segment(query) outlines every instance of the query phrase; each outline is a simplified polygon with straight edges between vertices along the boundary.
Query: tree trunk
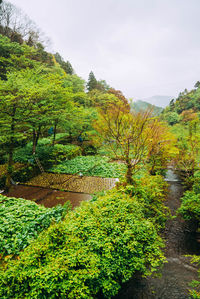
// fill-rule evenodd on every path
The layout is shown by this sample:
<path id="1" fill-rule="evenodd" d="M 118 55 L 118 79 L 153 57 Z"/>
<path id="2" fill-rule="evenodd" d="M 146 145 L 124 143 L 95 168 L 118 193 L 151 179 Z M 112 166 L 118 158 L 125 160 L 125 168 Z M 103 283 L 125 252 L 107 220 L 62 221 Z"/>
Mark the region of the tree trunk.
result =
<path id="1" fill-rule="evenodd" d="M 41 126 L 39 126 L 38 129 L 37 133 L 35 129 L 33 129 L 33 141 L 32 154 L 34 155 L 36 151 L 36 149 L 38 142 L 41 131 Z"/>
<path id="2" fill-rule="evenodd" d="M 69 132 L 69 143 L 71 143 L 73 141 L 71 129 Z"/>
<path id="3" fill-rule="evenodd" d="M 56 121 L 55 120 L 54 127 L 53 137 L 53 141 L 52 145 L 54 146 L 55 144 L 56 134 L 57 126 L 58 122 Z"/>
<path id="4" fill-rule="evenodd" d="M 130 143 L 128 139 L 126 154 L 125 152 L 126 158 L 125 162 L 126 161 L 127 168 L 126 177 L 126 181 L 127 183 L 132 185 L 133 183 L 133 177 L 132 179 L 133 171 L 133 165 L 132 167 L 130 156 L 129 158 L 130 152 Z"/>
<path id="5" fill-rule="evenodd" d="M 10 191 L 9 190 L 11 186 L 11 179 L 13 171 L 13 160 L 14 142 L 14 138 L 15 126 L 15 122 L 14 115 L 15 117 L 16 108 L 14 107 L 13 109 L 11 125 L 10 130 L 10 134 L 11 134 L 9 147 L 8 152 L 8 163 L 6 179 L 6 183 L 5 187 L 6 191 Z"/>
<path id="6" fill-rule="evenodd" d="M 36 149 L 36 132 L 34 128 L 33 131 L 33 142 L 32 153 L 34 156 Z"/>
<path id="7" fill-rule="evenodd" d="M 13 145 L 11 144 L 10 143 L 9 150 L 8 165 L 7 170 L 6 181 L 6 185 L 5 187 L 6 191 L 10 191 L 9 190 L 11 186 L 11 179 L 13 171 Z"/>
<path id="8" fill-rule="evenodd" d="M 36 136 L 36 148 L 38 143 L 38 142 L 40 134 L 41 134 L 41 126 L 39 126 L 38 129 Z"/>
<path id="9" fill-rule="evenodd" d="M 126 159 L 127 170 L 126 175 L 126 182 L 131 185 L 133 184 L 133 178 L 132 177 L 133 173 L 133 169 L 131 164 L 129 160 L 128 163 Z"/>

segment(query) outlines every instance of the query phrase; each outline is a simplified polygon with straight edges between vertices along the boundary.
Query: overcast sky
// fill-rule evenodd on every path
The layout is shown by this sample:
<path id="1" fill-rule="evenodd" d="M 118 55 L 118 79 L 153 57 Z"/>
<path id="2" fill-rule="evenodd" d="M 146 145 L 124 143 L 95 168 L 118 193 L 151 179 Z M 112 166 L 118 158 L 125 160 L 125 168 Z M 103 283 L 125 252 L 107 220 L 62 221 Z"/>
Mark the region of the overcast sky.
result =
<path id="1" fill-rule="evenodd" d="M 69 60 L 78 75 L 87 80 L 89 72 L 93 71 L 97 79 L 104 79 L 113 87 L 122 91 L 126 97 L 135 99 L 149 97 L 155 95 L 164 95 L 175 96 L 186 88 L 191 89 L 200 78 L 200 40 L 199 36 L 200 20 L 200 0 L 56 0 L 10 0 L 10 2 L 21 8 L 52 40 L 54 52 L 59 52 L 65 60 Z"/>

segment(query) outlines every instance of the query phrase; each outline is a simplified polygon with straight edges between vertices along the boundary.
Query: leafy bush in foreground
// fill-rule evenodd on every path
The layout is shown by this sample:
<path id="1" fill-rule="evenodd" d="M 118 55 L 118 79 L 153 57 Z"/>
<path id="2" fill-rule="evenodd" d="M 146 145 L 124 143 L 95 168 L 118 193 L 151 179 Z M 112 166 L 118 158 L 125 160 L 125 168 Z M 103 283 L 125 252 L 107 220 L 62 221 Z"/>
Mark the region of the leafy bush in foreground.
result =
<path id="1" fill-rule="evenodd" d="M 121 283 L 128 280 L 137 272 L 149 274 L 162 264 L 164 257 L 161 249 L 163 244 L 153 223 L 145 218 L 142 209 L 142 205 L 135 199 L 131 199 L 128 195 L 114 191 L 110 191 L 107 195 L 101 197 L 93 203 L 83 202 L 81 206 L 74 211 L 70 212 L 62 222 L 52 225 L 48 230 L 44 232 L 20 254 L 19 259 L 8 263 L 6 267 L 0 274 L 0 298 L 94 298 L 98 296 L 102 298 L 110 298 L 116 294 L 120 287 Z"/>
<path id="2" fill-rule="evenodd" d="M 135 186 L 129 185 L 124 188 L 121 187 L 121 191 L 129 194 L 135 198 L 141 203 L 143 207 L 143 211 L 146 218 L 150 218 L 156 225 L 158 229 L 163 228 L 167 219 L 170 215 L 169 209 L 164 205 L 164 201 L 166 196 L 168 184 L 164 180 L 162 176 L 158 175 L 153 176 L 146 173 L 141 178 L 135 178 Z"/>
<path id="3" fill-rule="evenodd" d="M 37 237 L 40 232 L 49 227 L 52 222 L 59 222 L 62 218 L 66 212 L 67 206 L 57 206 L 53 208 L 46 208 L 28 200 L 17 198 L 11 198 L 0 195 L 0 255 L 17 254 L 28 245 L 31 241 Z"/>
<path id="4" fill-rule="evenodd" d="M 194 288 L 191 290 L 189 290 L 191 297 L 189 298 L 200 299 L 200 281 L 196 280 L 194 280 L 190 283 L 190 287 Z M 196 265 L 200 266 L 200 257 L 198 256 L 193 256 L 191 262 L 196 264 Z M 200 270 L 198 270 L 198 276 L 200 279 Z"/>
<path id="5" fill-rule="evenodd" d="M 108 163 L 109 159 L 108 157 L 94 156 L 79 156 L 69 161 L 65 161 L 54 167 L 50 169 L 51 171 L 59 173 L 64 173 L 75 174 L 79 172 L 83 173 L 83 175 L 91 176 L 110 177 L 120 177 L 124 174 L 126 170 L 126 166 L 124 164 L 112 163 Z"/>

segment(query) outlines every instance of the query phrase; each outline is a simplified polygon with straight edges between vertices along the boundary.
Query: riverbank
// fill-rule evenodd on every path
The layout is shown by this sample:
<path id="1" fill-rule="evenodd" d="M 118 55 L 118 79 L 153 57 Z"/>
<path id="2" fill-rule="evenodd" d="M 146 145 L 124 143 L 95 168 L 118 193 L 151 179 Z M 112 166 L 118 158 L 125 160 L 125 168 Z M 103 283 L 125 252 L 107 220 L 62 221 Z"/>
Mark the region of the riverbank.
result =
<path id="1" fill-rule="evenodd" d="M 147 278 L 143 278 L 137 277 L 124 284 L 121 290 L 115 299 L 188 299 L 189 297 L 188 292 L 189 284 L 192 280 L 197 279 L 197 270 L 194 266 L 190 264 L 190 258 L 184 255 L 194 254 L 199 252 L 199 245 L 196 240 L 196 236 L 195 232 L 196 228 L 187 223 L 179 217 L 168 219 L 163 235 L 166 242 L 165 254 L 167 261 L 160 272 L 160 277 L 155 278 L 151 277 Z M 165 203 L 170 209 L 173 216 L 176 216 L 176 211 L 180 205 L 180 199 L 183 194 L 183 188 L 179 179 L 175 173 L 168 173 L 166 179 L 169 184 L 169 192 Z"/>

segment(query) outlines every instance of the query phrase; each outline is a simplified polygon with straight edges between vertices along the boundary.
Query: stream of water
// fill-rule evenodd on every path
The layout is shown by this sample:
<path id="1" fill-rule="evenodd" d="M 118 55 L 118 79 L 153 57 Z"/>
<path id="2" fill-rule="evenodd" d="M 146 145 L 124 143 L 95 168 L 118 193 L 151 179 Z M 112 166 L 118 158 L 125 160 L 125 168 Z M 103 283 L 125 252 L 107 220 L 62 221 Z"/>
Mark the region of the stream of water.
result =
<path id="1" fill-rule="evenodd" d="M 162 276 L 155 278 L 151 277 L 147 278 L 135 277 L 125 284 L 123 286 L 121 290 L 115 299 L 188 299 L 189 297 L 188 291 L 190 282 L 194 279 L 197 279 L 197 269 L 190 262 L 190 258 L 184 256 L 188 254 L 198 254 L 200 251 L 199 245 L 196 240 L 196 233 L 195 235 L 196 227 L 184 221 L 179 217 L 175 217 L 177 218 L 168 220 L 166 226 L 163 236 L 166 241 L 166 245 L 165 254 L 167 261 L 160 273 Z M 179 178 L 173 170 L 169 169 L 167 172 L 165 180 L 169 183 L 169 192 L 166 201 L 166 205 L 170 208 L 172 215 L 175 215 L 177 209 L 180 205 L 180 198 L 184 192 Z"/>

